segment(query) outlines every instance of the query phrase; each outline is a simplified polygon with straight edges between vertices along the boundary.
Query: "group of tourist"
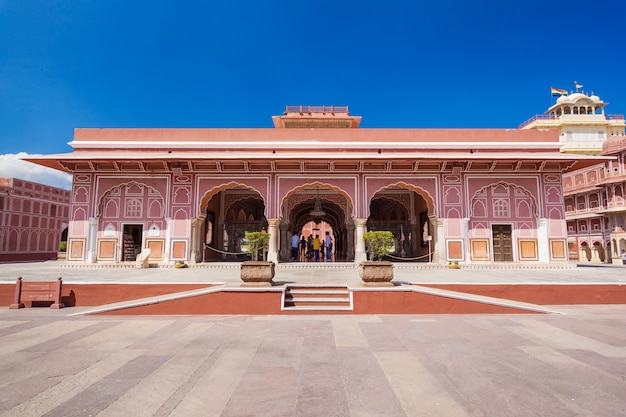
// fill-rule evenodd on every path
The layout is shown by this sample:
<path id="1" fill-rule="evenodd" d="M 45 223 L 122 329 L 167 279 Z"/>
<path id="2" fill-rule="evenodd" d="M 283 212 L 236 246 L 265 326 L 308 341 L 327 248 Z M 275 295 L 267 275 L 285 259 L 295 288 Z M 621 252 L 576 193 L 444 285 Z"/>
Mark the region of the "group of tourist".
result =
<path id="1" fill-rule="evenodd" d="M 307 240 L 303 235 L 299 236 L 297 232 L 294 232 L 292 236 L 291 247 L 291 255 L 292 261 L 305 260 L 317 262 L 324 261 L 330 262 L 332 259 L 332 238 L 327 231 L 323 240 L 319 238 L 319 235 L 309 235 Z"/>

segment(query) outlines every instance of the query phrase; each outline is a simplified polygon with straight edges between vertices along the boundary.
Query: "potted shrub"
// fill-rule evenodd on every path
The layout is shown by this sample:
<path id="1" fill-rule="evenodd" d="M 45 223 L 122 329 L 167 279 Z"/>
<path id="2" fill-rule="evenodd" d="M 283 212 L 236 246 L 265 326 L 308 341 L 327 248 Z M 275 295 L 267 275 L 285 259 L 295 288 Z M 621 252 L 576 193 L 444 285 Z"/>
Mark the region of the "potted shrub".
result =
<path id="1" fill-rule="evenodd" d="M 265 260 L 265 254 L 269 247 L 270 234 L 263 232 L 246 232 L 245 237 L 245 249 L 251 256 L 252 260 L 242 262 L 240 272 L 240 277 L 244 283 L 243 286 L 271 286 L 273 278 L 275 274 L 275 266 L 274 262 Z M 259 253 L 262 253 L 262 260 L 259 260 Z"/>
<path id="2" fill-rule="evenodd" d="M 363 238 L 370 256 L 370 260 L 361 262 L 359 266 L 359 274 L 365 286 L 392 286 L 391 280 L 393 279 L 393 263 L 383 260 L 384 256 L 389 255 L 394 246 L 394 238 L 392 232 L 388 231 L 369 231 L 364 234 Z"/>

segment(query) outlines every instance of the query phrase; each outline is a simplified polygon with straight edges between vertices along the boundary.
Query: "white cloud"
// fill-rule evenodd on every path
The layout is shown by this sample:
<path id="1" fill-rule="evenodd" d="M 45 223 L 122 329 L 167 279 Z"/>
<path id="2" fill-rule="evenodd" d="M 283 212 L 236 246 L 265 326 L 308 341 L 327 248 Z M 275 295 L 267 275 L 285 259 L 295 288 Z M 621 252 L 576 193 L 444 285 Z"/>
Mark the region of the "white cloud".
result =
<path id="1" fill-rule="evenodd" d="M 17 178 L 29 181 L 57 187 L 70 190 L 72 182 L 72 176 L 64 172 L 55 170 L 28 162 L 20 159 L 30 156 L 35 156 L 35 154 L 28 154 L 24 152 L 16 154 L 8 154 L 0 155 L 0 177 Z"/>

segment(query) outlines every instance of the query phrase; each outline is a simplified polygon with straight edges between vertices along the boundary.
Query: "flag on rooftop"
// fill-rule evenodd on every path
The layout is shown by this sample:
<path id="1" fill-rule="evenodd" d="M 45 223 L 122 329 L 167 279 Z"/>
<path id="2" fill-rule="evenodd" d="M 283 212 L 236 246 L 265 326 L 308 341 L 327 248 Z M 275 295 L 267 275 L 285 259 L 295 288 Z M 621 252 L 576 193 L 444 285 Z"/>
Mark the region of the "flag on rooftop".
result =
<path id="1" fill-rule="evenodd" d="M 551 92 L 552 96 L 564 96 L 568 95 L 567 91 L 562 89 L 558 89 L 553 87 L 551 87 Z"/>

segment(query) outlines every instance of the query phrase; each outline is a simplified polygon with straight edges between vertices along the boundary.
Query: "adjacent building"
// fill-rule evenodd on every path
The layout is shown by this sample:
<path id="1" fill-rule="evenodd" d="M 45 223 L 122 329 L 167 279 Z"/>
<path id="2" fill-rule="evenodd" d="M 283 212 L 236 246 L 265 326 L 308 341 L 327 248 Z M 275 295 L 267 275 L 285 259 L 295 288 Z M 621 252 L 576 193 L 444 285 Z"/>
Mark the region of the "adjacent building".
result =
<path id="1" fill-rule="evenodd" d="M 562 262 L 568 260 L 568 232 L 565 217 L 563 176 L 612 160 L 602 155 L 580 153 L 589 147 L 588 135 L 563 137 L 558 129 L 531 128 L 530 124 L 521 129 L 360 129 L 361 117 L 352 115 L 346 106 L 287 106 L 284 114 L 273 117 L 274 128 L 188 129 L 75 129 L 71 153 L 28 157 L 29 161 L 73 174 L 68 243 L 68 261 L 85 263 L 102 262 L 115 263 L 132 261 L 142 248 L 151 248 L 151 262 L 168 263 L 183 261 L 192 263 L 239 260 L 245 232 L 266 229 L 271 235 L 269 260 L 289 262 L 292 233 L 300 234 L 311 221 L 326 224 L 332 230 L 334 259 L 351 262 L 367 258 L 362 234 L 369 229 L 393 231 L 396 240 L 394 259 L 410 262 L 438 262 L 457 261 L 467 263 L 516 262 Z"/>
<path id="2" fill-rule="evenodd" d="M 28 261 L 57 259 L 62 239 L 67 233 L 67 229 L 69 222 L 70 192 L 59 188 L 14 178 L 0 178 L 0 262 Z"/>
<path id="3" fill-rule="evenodd" d="M 564 199 L 570 257 L 582 262 L 609 263 L 622 263 L 621 252 L 626 249 L 626 202 L 625 198 L 626 176 L 626 138 L 624 134 L 625 123 L 623 114 L 605 114 L 606 103 L 593 93 L 589 95 L 578 91 L 559 97 L 554 105 L 544 114 L 533 118 L 521 126 L 522 129 L 553 129 L 559 133 L 562 152 L 577 152 L 607 156 L 606 162 L 565 172 L 563 176 Z"/>

